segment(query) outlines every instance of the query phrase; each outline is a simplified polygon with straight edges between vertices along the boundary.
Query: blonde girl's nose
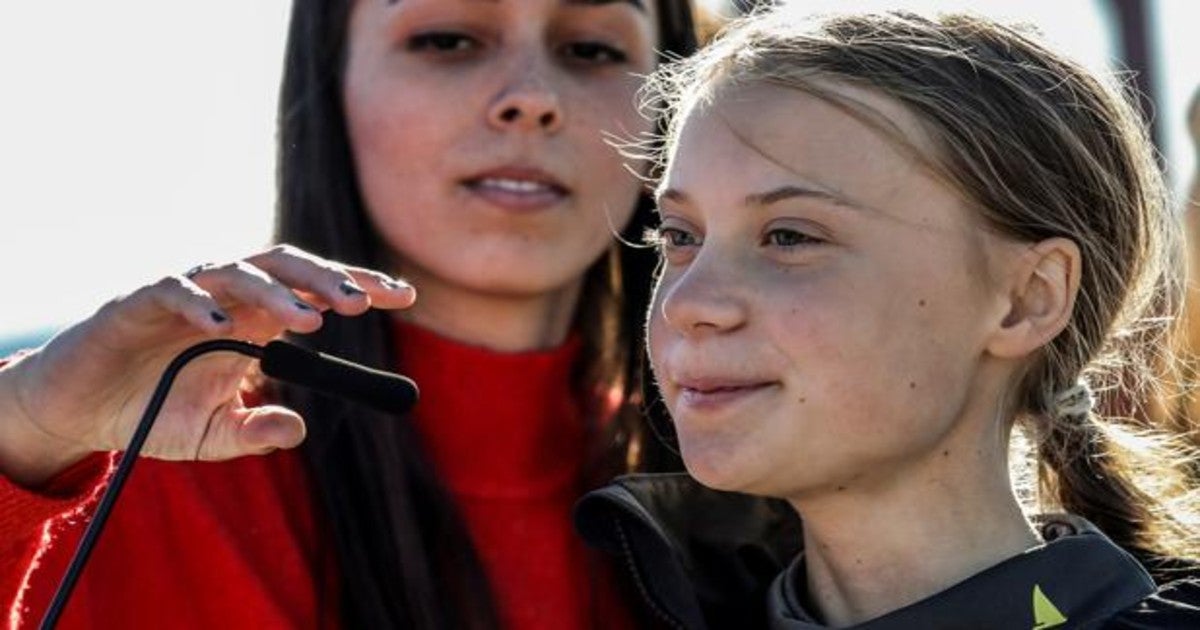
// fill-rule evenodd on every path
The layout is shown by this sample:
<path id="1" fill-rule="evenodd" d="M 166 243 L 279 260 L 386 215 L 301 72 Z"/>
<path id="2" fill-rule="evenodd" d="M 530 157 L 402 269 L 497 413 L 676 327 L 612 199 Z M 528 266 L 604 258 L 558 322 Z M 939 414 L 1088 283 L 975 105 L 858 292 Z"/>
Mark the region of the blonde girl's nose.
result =
<path id="1" fill-rule="evenodd" d="M 747 312 L 744 301 L 739 297 L 737 289 L 724 274 L 712 273 L 695 263 L 680 276 L 659 286 L 659 290 L 664 291 L 658 313 L 669 326 L 682 335 L 691 337 L 723 333 L 738 329 L 746 322 Z"/>

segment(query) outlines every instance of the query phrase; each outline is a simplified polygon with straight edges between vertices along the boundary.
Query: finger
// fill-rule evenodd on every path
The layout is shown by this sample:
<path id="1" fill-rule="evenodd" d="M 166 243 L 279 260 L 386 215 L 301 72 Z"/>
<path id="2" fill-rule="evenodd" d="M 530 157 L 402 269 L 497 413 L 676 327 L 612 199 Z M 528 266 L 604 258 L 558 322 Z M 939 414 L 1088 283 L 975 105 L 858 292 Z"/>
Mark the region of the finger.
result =
<path id="1" fill-rule="evenodd" d="M 233 300 L 236 304 L 254 307 L 270 315 L 277 326 L 296 332 L 311 332 L 320 327 L 322 321 L 318 309 L 297 296 L 294 292 L 264 271 L 247 262 L 239 261 L 207 270 L 202 274 L 195 276 L 194 281 L 208 288 L 213 297 L 222 302 Z"/>
<path id="2" fill-rule="evenodd" d="M 240 426 L 237 432 L 240 444 L 246 452 L 253 453 L 269 452 L 278 449 L 288 449 L 299 445 L 306 436 L 306 427 L 300 415 L 288 408 L 275 405 L 268 405 L 249 409 L 248 416 Z"/>
<path id="3" fill-rule="evenodd" d="M 408 308 L 415 302 L 417 295 L 415 288 L 404 280 L 374 270 L 358 267 L 346 266 L 345 270 L 355 281 L 358 285 L 368 291 L 373 307 L 387 309 Z"/>
<path id="4" fill-rule="evenodd" d="M 301 416 L 291 409 L 275 405 L 266 405 L 258 407 L 235 409 L 228 405 L 215 413 L 196 453 L 196 459 L 207 461 L 225 460 L 247 455 L 261 455 L 280 449 L 293 448 L 302 442 L 306 434 L 306 429 Z"/>
<path id="5" fill-rule="evenodd" d="M 129 315 L 124 319 L 137 319 L 140 315 L 151 320 L 160 320 L 164 312 L 181 318 L 197 329 L 209 335 L 219 335 L 228 331 L 232 325 L 230 317 L 211 294 L 186 278 L 171 276 L 136 291 L 128 297 L 113 303 L 108 309 L 130 308 Z"/>
<path id="6" fill-rule="evenodd" d="M 376 298 L 391 303 L 399 295 L 406 293 L 411 289 L 400 283 L 385 285 L 381 280 L 387 276 L 379 273 L 379 280 L 362 285 L 346 266 L 321 258 L 292 246 L 282 245 L 247 260 L 289 286 L 311 294 L 337 312 L 344 315 L 357 315 L 370 307 Z"/>

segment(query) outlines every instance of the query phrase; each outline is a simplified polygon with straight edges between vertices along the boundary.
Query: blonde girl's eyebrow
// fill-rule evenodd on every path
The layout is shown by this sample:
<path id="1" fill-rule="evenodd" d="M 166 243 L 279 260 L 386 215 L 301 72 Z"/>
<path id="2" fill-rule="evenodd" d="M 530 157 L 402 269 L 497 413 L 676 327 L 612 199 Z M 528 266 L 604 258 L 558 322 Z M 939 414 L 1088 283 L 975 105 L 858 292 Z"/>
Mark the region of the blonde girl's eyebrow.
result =
<path id="1" fill-rule="evenodd" d="M 840 206 L 859 208 L 859 206 L 837 192 L 815 187 L 810 187 L 794 185 L 786 185 L 761 193 L 754 193 L 747 195 L 744 199 L 744 204 L 750 206 L 767 206 L 782 201 L 794 198 L 810 198 L 827 201 Z"/>
<path id="2" fill-rule="evenodd" d="M 680 204 L 689 204 L 691 200 L 689 196 L 681 190 L 670 188 L 659 188 L 654 191 L 654 201 L 656 206 L 660 205 L 664 201 L 669 201 Z"/>
<path id="3" fill-rule="evenodd" d="M 645 6 L 642 0 L 563 0 L 563 4 L 574 5 L 604 5 L 618 3 L 626 3 L 645 13 Z M 402 0 L 387 0 L 387 4 L 396 4 Z M 486 2 L 495 3 L 500 0 L 475 0 L 479 2 Z"/>
<path id="4" fill-rule="evenodd" d="M 743 198 L 743 204 L 747 206 L 766 206 L 793 198 L 810 198 L 829 202 L 835 205 L 859 209 L 863 207 L 835 192 L 815 187 L 795 185 L 785 185 L 760 193 L 752 193 Z M 656 193 L 656 202 L 669 201 L 681 204 L 691 204 L 691 198 L 682 190 L 671 188 L 665 188 Z"/>

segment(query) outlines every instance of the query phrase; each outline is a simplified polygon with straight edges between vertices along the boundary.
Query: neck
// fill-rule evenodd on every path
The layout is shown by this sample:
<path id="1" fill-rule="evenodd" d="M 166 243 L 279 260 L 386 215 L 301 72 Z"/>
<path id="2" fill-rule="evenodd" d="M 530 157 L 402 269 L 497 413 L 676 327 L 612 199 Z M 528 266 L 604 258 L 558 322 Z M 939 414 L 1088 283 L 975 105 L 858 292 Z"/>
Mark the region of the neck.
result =
<path id="1" fill-rule="evenodd" d="M 978 572 L 1039 544 L 1013 493 L 1007 465 L 1007 429 L 1002 436 L 964 438 L 951 435 L 924 459 L 888 480 L 790 501 L 804 518 L 804 553 L 809 604 L 832 627 L 844 627 L 873 619 L 936 594 Z"/>
<path id="2" fill-rule="evenodd" d="M 410 274 L 409 279 L 418 289 L 418 299 L 412 308 L 397 313 L 399 317 L 451 339 L 501 352 L 517 352 L 548 349 L 561 345 L 568 335 L 582 286 L 582 278 L 560 289 L 531 295 L 517 295 L 486 294 L 433 282 L 425 283 Z"/>

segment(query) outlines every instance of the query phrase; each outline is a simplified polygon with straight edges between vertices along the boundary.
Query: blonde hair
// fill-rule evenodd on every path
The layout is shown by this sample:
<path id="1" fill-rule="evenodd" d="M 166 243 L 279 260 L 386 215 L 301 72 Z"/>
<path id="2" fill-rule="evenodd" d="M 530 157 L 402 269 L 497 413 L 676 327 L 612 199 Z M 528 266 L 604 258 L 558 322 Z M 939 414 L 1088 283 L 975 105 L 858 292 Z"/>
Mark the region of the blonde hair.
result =
<path id="1" fill-rule="evenodd" d="M 1194 488 L 1182 467 L 1193 455 L 1166 427 L 1146 427 L 1147 401 L 1153 400 L 1164 358 L 1157 355 L 1175 321 L 1182 298 L 1181 250 L 1177 222 L 1169 210 L 1165 185 L 1144 126 L 1123 90 L 1048 47 L 1023 30 L 966 14 L 925 17 L 905 12 L 835 16 L 801 22 L 780 11 L 759 14 L 736 23 L 696 56 L 661 69 L 647 88 L 644 104 L 668 116 L 667 132 L 657 156 L 659 165 L 672 153 L 683 113 L 721 87 L 764 82 L 816 95 L 880 131 L 964 198 L 993 231 L 1019 241 L 1036 242 L 1053 237 L 1068 237 L 1080 247 L 1083 262 L 1080 288 L 1068 327 L 1031 359 L 1013 389 L 1012 415 L 1032 437 L 1040 481 L 1036 494 L 1041 510 L 1065 510 L 1088 518 L 1119 544 L 1140 554 L 1200 557 Z M 832 82 L 869 89 L 900 102 L 917 117 L 935 148 L 919 148 L 875 112 L 826 88 Z"/>

